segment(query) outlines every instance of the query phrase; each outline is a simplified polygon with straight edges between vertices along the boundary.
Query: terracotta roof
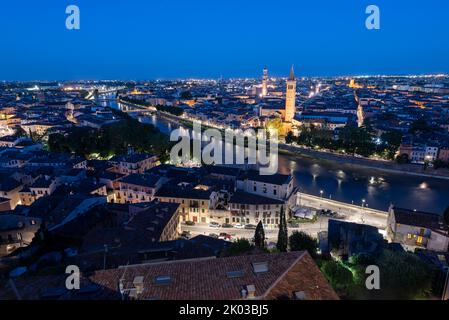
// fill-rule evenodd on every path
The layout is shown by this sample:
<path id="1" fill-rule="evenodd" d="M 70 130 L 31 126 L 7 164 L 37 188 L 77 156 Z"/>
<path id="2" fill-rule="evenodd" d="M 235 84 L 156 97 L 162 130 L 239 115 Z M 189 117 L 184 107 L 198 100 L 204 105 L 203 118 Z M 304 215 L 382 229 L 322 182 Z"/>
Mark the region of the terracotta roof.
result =
<path id="1" fill-rule="evenodd" d="M 427 228 L 433 230 L 437 232 L 441 232 L 447 234 L 449 228 L 444 223 L 441 215 L 419 211 L 415 211 L 407 209 L 395 207 L 394 206 L 393 211 L 396 223 L 418 227 Z"/>
<path id="2" fill-rule="evenodd" d="M 291 252 L 289 253 L 266 254 L 213 259 L 201 259 L 124 267 L 112 270 L 98 271 L 90 278 L 91 281 L 102 286 L 108 291 L 117 290 L 120 279 L 123 279 L 123 285 L 125 289 L 133 288 L 133 282 L 136 277 L 143 277 L 143 291 L 138 299 L 189 300 L 226 300 L 241 299 L 241 290 L 250 285 L 254 285 L 256 290 L 255 296 L 261 298 L 268 297 L 275 298 L 271 292 L 274 288 L 280 294 L 293 294 L 293 292 L 305 292 L 307 298 L 314 299 L 339 299 L 308 254 L 304 252 Z M 253 263 L 266 263 L 268 267 L 268 272 L 256 274 L 253 269 Z M 170 280 L 168 284 L 156 284 L 156 278 L 162 276 L 168 276 Z M 240 273 L 240 276 L 232 277 L 229 273 Z M 286 288 L 288 283 L 289 292 L 283 292 L 282 288 Z"/>
<path id="3" fill-rule="evenodd" d="M 285 203 L 284 202 L 280 200 L 261 196 L 249 193 L 239 191 L 232 196 L 229 202 L 229 203 L 244 204 L 255 204 L 257 205 L 276 204 L 280 205 Z"/>
<path id="4" fill-rule="evenodd" d="M 115 269 L 95 272 L 89 277 L 83 277 L 82 282 L 89 288 L 95 285 L 95 290 L 82 294 L 77 292 L 60 294 L 52 299 L 121 299 L 119 288 L 121 283 L 126 292 L 136 287 L 135 282 L 140 280 L 143 290 L 135 297 L 139 299 L 184 300 L 233 300 L 242 299 L 242 290 L 250 286 L 255 286 L 255 299 L 275 299 L 286 298 L 294 299 L 296 293 L 308 300 L 337 300 L 337 296 L 308 253 L 304 252 L 290 252 L 221 258 L 216 259 L 212 258 L 167 262 L 123 267 Z M 64 276 L 56 277 L 30 277 L 16 280 L 16 286 L 23 299 L 39 299 L 49 292 L 64 291 Z M 10 287 L 6 286 L 0 290 L 0 299 L 15 299 Z M 256 263 L 267 263 L 268 271 L 256 274 L 252 265 Z M 160 282 L 155 280 L 160 277 Z"/>

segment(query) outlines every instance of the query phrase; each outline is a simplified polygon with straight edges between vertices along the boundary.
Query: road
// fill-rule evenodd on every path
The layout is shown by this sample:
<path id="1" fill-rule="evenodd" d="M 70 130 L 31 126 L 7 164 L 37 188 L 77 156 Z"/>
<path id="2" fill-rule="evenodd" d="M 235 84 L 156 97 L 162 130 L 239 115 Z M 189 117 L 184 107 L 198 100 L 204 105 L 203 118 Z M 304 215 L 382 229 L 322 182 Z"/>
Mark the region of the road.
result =
<path id="1" fill-rule="evenodd" d="M 360 206 L 352 205 L 306 194 L 300 193 L 298 196 L 298 201 L 300 206 L 313 208 L 319 210 L 323 209 L 337 212 L 344 217 L 346 221 L 373 226 L 382 230 L 386 229 L 387 221 L 387 212 L 372 209 Z"/>
<path id="2" fill-rule="evenodd" d="M 330 210 L 339 214 L 337 219 L 360 224 L 370 225 L 379 229 L 383 232 L 386 228 L 387 222 L 387 212 L 380 211 L 330 200 L 301 193 L 298 197 L 300 206 L 311 208 L 318 210 Z M 254 230 L 250 230 L 233 228 L 213 228 L 206 224 L 198 223 L 193 226 L 182 225 L 182 231 L 189 231 L 192 236 L 201 235 L 205 235 L 227 233 L 231 235 L 233 239 L 243 238 L 252 239 L 254 235 Z M 329 217 L 320 216 L 316 222 L 300 224 L 299 228 L 289 228 L 290 234 L 296 231 L 303 231 L 316 238 L 320 231 L 327 231 Z M 278 229 L 265 229 L 265 233 L 267 238 L 268 243 L 277 241 Z"/>
<path id="3" fill-rule="evenodd" d="M 182 231 L 189 231 L 193 237 L 199 235 L 207 235 L 214 234 L 218 235 L 221 233 L 226 233 L 231 235 L 233 240 L 241 238 L 252 239 L 254 236 L 255 230 L 251 230 L 232 228 L 211 228 L 208 224 L 198 223 L 193 226 L 182 225 Z M 327 229 L 328 218 L 324 217 L 320 217 L 317 222 L 301 224 L 299 228 L 288 228 L 289 234 L 295 231 L 303 231 L 312 236 L 316 238 L 320 231 L 326 231 Z M 278 233 L 278 229 L 264 229 L 266 237 L 268 243 L 277 241 Z"/>

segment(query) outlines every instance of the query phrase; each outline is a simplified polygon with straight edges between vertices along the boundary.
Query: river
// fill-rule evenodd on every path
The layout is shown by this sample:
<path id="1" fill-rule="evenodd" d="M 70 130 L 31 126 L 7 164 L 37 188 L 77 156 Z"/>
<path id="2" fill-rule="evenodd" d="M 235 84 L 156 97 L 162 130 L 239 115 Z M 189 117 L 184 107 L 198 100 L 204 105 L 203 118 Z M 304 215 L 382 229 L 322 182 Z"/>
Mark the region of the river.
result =
<path id="1" fill-rule="evenodd" d="M 386 211 L 391 203 L 400 207 L 438 213 L 442 213 L 449 204 L 449 180 L 434 178 L 389 173 L 374 169 L 356 168 L 332 162 L 317 160 L 304 157 L 295 157 L 279 155 L 279 172 L 285 174 L 293 173 L 297 183 L 302 192 L 320 196 L 323 190 L 323 197 L 351 204 L 361 205 L 364 198 L 366 205 L 371 208 Z M 140 117 L 139 121 L 152 124 L 164 133 L 168 134 L 180 126 L 154 115 L 150 117 Z M 115 101 L 107 102 L 111 107 L 120 108 Z"/>

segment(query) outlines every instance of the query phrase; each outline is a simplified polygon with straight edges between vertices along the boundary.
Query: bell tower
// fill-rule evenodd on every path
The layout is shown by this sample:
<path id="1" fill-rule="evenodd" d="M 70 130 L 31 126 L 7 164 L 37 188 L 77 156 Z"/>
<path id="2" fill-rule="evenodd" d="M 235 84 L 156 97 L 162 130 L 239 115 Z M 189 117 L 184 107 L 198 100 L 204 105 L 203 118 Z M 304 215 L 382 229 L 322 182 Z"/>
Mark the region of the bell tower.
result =
<path id="1" fill-rule="evenodd" d="M 291 123 L 295 115 L 296 111 L 296 82 L 293 65 L 291 68 L 289 77 L 287 81 L 286 99 L 285 104 L 285 116 L 284 121 L 288 123 Z"/>
<path id="2" fill-rule="evenodd" d="M 268 93 L 268 71 L 266 67 L 263 70 L 262 88 L 262 97 L 266 97 Z"/>

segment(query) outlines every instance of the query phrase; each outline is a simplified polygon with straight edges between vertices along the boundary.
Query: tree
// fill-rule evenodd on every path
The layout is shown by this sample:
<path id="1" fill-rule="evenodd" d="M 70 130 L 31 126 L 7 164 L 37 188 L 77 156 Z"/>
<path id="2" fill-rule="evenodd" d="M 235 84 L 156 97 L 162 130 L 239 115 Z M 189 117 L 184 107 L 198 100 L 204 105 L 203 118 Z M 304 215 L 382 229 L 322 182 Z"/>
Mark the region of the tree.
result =
<path id="1" fill-rule="evenodd" d="M 393 160 L 395 155 L 399 148 L 403 137 L 403 135 L 401 132 L 394 130 L 383 133 L 381 136 L 381 139 L 383 143 L 383 148 L 386 152 L 387 158 L 391 160 Z"/>
<path id="2" fill-rule="evenodd" d="M 190 91 L 185 91 L 181 93 L 181 99 L 186 100 L 191 100 L 193 97 Z"/>
<path id="3" fill-rule="evenodd" d="M 269 120 L 266 125 L 266 127 L 268 131 L 270 134 L 271 136 L 271 132 L 277 132 L 278 136 L 281 136 L 283 133 L 284 125 L 282 119 L 278 118 L 274 118 L 276 119 Z"/>
<path id="4" fill-rule="evenodd" d="M 295 231 L 289 238 L 289 243 L 291 252 L 292 251 L 300 251 L 307 250 L 311 256 L 316 256 L 317 252 L 317 241 L 313 238 L 304 232 L 302 230 L 301 232 Z"/>
<path id="5" fill-rule="evenodd" d="M 427 122 L 424 118 L 421 118 L 412 123 L 408 132 L 413 134 L 416 133 L 421 133 L 432 132 L 432 128 Z"/>
<path id="6" fill-rule="evenodd" d="M 448 163 L 447 163 L 440 159 L 436 159 L 433 163 L 433 167 L 436 169 L 438 169 L 448 167 Z"/>
<path id="7" fill-rule="evenodd" d="M 287 144 L 291 144 L 293 143 L 295 138 L 292 131 L 291 132 L 290 130 L 286 136 L 285 140 Z"/>
<path id="8" fill-rule="evenodd" d="M 449 227 L 449 205 L 444 212 L 443 215 L 443 217 L 445 222 Z"/>
<path id="9" fill-rule="evenodd" d="M 331 260 L 332 261 L 327 261 L 322 264 L 321 270 L 328 280 L 333 288 L 337 291 L 341 292 L 342 291 L 346 291 L 349 287 L 353 285 L 353 279 L 352 272 L 339 263 Z"/>
<path id="10" fill-rule="evenodd" d="M 382 289 L 372 293 L 375 298 L 386 299 L 398 299 L 405 300 L 421 298 L 427 296 L 431 289 L 432 285 L 432 272 L 429 266 L 415 254 L 404 252 L 396 252 L 388 250 L 384 250 L 379 258 L 377 259 L 376 264 L 379 268 L 381 273 L 380 283 Z"/>
<path id="11" fill-rule="evenodd" d="M 265 247 L 265 235 L 264 228 L 262 222 L 263 221 L 260 221 L 257 226 L 255 232 L 254 240 L 255 246 L 259 249 L 264 249 Z"/>
<path id="12" fill-rule="evenodd" d="M 223 257 L 236 256 L 244 254 L 250 252 L 254 249 L 254 246 L 247 239 L 241 238 L 243 239 L 239 239 L 231 244 L 231 245 L 222 252 L 221 256 Z"/>
<path id="13" fill-rule="evenodd" d="M 396 159 L 396 162 L 399 164 L 405 164 L 409 163 L 409 156 L 406 154 L 401 154 L 403 155 L 399 155 Z"/>
<path id="14" fill-rule="evenodd" d="M 20 126 L 16 126 L 15 129 L 15 131 L 14 136 L 17 137 L 21 138 L 22 137 L 26 137 L 28 136 L 25 130 Z"/>
<path id="15" fill-rule="evenodd" d="M 287 251 L 288 243 L 288 232 L 286 218 L 283 205 L 282 207 L 281 205 L 280 218 L 279 231 L 278 235 L 277 248 L 280 252 L 285 252 Z"/>

